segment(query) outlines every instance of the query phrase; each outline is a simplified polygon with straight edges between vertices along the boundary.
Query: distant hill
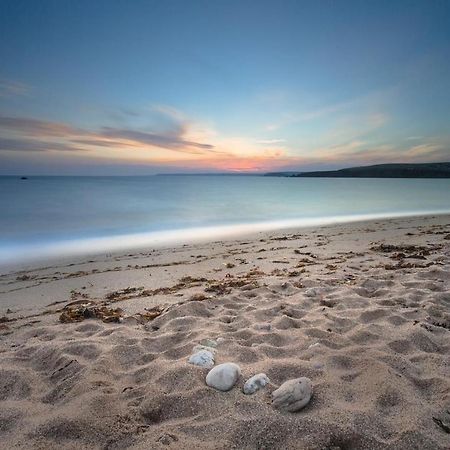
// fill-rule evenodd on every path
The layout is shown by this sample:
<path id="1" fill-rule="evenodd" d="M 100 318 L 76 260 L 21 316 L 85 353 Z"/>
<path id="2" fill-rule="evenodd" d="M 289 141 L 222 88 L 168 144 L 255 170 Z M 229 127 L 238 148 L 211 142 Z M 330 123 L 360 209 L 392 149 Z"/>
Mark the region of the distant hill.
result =
<path id="1" fill-rule="evenodd" d="M 330 171 L 320 171 L 295 173 L 291 172 L 279 172 L 267 173 L 266 176 L 308 177 L 326 177 L 359 178 L 450 178 L 450 162 L 444 162 L 440 163 L 396 164 L 383 164 L 348 168 Z"/>

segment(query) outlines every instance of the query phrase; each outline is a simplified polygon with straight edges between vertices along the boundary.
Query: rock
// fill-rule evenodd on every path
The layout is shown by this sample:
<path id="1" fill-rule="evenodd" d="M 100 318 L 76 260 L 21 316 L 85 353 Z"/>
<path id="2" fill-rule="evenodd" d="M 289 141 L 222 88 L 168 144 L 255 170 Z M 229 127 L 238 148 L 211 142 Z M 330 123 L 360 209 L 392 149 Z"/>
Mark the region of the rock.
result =
<path id="1" fill-rule="evenodd" d="M 206 379 L 206 384 L 211 387 L 212 387 L 221 391 L 229 391 L 235 385 L 239 378 L 241 374 L 240 368 L 237 364 L 233 363 L 224 363 L 215 367 L 207 374 Z"/>
<path id="2" fill-rule="evenodd" d="M 216 354 L 217 350 L 218 349 L 207 346 L 199 344 L 194 347 L 192 352 L 193 354 L 203 350 L 203 351 L 207 351 L 213 354 L 214 355 Z"/>
<path id="3" fill-rule="evenodd" d="M 198 366 L 207 368 L 211 368 L 213 367 L 215 362 L 213 353 L 207 350 L 200 350 L 195 353 L 191 355 L 188 361 L 191 364 Z"/>
<path id="4" fill-rule="evenodd" d="M 264 387 L 269 383 L 269 379 L 266 374 L 262 373 L 260 373 L 253 376 L 246 381 L 244 385 L 243 390 L 244 394 L 248 395 L 253 394 L 259 390 Z"/>
<path id="5" fill-rule="evenodd" d="M 312 395 L 312 388 L 311 379 L 304 377 L 289 380 L 282 384 L 279 388 L 272 392 L 272 405 L 276 408 L 290 412 L 294 412 L 298 411 L 308 404 Z"/>
<path id="6" fill-rule="evenodd" d="M 206 339 L 200 344 L 207 347 L 211 347 L 213 348 L 217 347 L 218 343 L 214 340 L 210 339 Z"/>

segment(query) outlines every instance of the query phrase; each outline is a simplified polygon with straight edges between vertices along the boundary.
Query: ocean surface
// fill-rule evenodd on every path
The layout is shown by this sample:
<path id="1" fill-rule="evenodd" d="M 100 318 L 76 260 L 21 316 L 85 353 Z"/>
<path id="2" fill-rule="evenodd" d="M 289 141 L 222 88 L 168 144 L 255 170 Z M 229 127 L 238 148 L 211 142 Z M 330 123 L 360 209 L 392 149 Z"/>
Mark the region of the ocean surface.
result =
<path id="1" fill-rule="evenodd" d="M 31 177 L 23 181 L 18 177 L 0 177 L 0 264 L 5 265 L 18 262 L 87 253 L 106 252 L 127 248 L 188 242 L 200 239 L 212 239 L 255 231 L 352 221 L 361 219 L 450 212 L 450 179 L 364 179 L 286 178 L 255 176 L 193 175 L 142 177 Z"/>

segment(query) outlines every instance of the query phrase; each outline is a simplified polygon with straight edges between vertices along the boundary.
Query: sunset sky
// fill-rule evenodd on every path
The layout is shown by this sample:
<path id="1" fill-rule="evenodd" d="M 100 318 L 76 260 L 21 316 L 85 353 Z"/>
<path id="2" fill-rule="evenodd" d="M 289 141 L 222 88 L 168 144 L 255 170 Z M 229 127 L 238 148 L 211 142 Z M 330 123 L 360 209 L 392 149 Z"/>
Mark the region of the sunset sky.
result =
<path id="1" fill-rule="evenodd" d="M 235 1 L 41 0 L 0 0 L 0 174 L 90 174 L 137 175 L 173 172 L 230 172 L 324 169 L 389 162 L 450 161 L 450 1 Z"/>

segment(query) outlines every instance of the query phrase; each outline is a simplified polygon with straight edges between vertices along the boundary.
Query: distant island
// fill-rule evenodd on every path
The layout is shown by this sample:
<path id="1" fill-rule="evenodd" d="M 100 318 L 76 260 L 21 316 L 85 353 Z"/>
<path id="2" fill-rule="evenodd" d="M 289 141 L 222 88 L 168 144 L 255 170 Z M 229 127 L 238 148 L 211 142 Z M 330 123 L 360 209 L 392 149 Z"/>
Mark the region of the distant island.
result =
<path id="1" fill-rule="evenodd" d="M 395 164 L 384 164 L 346 168 L 338 170 L 326 171 L 300 172 L 274 172 L 266 173 L 265 176 L 300 177 L 319 177 L 352 178 L 450 178 L 450 162 L 444 162 L 440 163 L 429 163 L 405 164 L 401 163 Z"/>

